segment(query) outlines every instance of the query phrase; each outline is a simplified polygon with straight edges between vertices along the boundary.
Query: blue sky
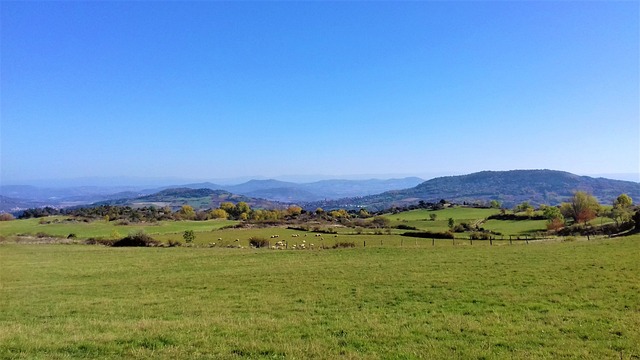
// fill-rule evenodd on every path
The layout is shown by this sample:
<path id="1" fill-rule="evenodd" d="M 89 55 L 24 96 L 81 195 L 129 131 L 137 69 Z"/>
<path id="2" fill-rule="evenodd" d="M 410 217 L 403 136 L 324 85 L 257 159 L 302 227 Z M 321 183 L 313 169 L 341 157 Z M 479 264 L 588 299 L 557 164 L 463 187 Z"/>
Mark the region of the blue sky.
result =
<path id="1" fill-rule="evenodd" d="M 638 173 L 640 166 L 639 5 L 636 1 L 618 2 L 198 2 L 1 2 L 1 177 L 2 184 L 48 179 L 96 177 L 217 179 L 250 176 L 317 175 L 332 176 L 460 174 L 484 170 L 534 169 L 545 168 L 584 174 Z"/>

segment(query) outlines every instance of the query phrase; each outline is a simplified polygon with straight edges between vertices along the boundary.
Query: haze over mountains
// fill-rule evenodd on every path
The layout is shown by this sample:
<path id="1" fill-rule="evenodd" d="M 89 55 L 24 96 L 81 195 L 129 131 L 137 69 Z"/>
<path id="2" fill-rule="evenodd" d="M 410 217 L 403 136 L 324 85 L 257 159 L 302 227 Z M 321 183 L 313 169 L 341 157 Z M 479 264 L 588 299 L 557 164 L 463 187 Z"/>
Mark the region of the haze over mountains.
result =
<path id="1" fill-rule="evenodd" d="M 65 207 L 83 205 L 100 202 L 107 202 L 121 204 L 127 204 L 124 200 L 142 197 L 160 192 L 164 190 L 181 188 L 196 189 L 222 190 L 232 194 L 245 196 L 242 201 L 249 202 L 248 198 L 253 198 L 285 203 L 294 202 L 305 202 L 371 195 L 394 189 L 402 189 L 412 187 L 425 180 L 415 177 L 383 180 L 378 179 L 358 180 L 325 180 L 308 183 L 298 183 L 275 180 L 251 180 L 240 184 L 230 185 L 224 185 L 207 182 L 199 183 L 180 184 L 150 188 L 138 186 L 89 186 L 67 187 L 41 187 L 17 185 L 0 186 L 0 211 L 14 211 L 27 208 L 48 206 L 57 207 Z M 167 193 L 162 197 L 167 200 Z"/>
<path id="2" fill-rule="evenodd" d="M 326 180 L 309 183 L 298 183 L 275 180 L 254 180 L 234 185 L 223 185 L 206 182 L 179 185 L 150 189 L 142 189 L 134 187 L 82 187 L 55 189 L 48 189 L 29 186 L 0 186 L 0 211 L 14 211 L 30 207 L 53 206 L 62 207 L 94 203 L 117 205 L 163 205 L 178 206 L 185 203 L 193 204 L 198 208 L 217 207 L 221 201 L 244 201 L 255 207 L 281 207 L 293 202 L 313 211 L 316 207 L 351 209 L 365 207 L 371 210 L 380 210 L 395 206 L 414 204 L 420 201 L 436 202 L 441 199 L 461 203 L 487 202 L 495 199 L 509 207 L 526 200 L 534 204 L 547 204 L 554 205 L 566 200 L 578 189 L 591 193 L 602 203 L 611 203 L 616 196 L 626 193 L 636 200 L 640 198 L 640 183 L 635 182 L 580 176 L 566 172 L 549 170 L 513 170 L 509 171 L 485 171 L 466 175 L 441 177 L 425 181 L 417 177 L 383 180 L 376 179 L 364 180 Z"/>

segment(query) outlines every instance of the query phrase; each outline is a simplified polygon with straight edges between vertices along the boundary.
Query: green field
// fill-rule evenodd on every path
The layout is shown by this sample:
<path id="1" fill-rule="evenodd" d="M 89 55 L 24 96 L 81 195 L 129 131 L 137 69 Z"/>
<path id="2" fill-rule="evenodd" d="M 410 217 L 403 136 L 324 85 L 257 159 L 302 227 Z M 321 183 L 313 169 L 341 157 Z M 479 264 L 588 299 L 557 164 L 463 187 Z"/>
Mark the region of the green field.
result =
<path id="1" fill-rule="evenodd" d="M 343 358 L 347 359 L 426 358 L 547 358 L 636 359 L 640 356 L 640 235 L 626 238 L 546 242 L 507 246 L 460 246 L 361 248 L 337 250 L 294 251 L 206 248 L 114 248 L 84 245 L 36 245 L 0 244 L 1 283 L 0 290 L 0 358 L 33 359 L 109 358 L 204 359 Z"/>
<path id="2" fill-rule="evenodd" d="M 182 241 L 182 235 L 185 230 L 193 230 L 196 234 L 195 245 L 205 245 L 226 246 L 233 245 L 248 246 L 250 237 L 260 237 L 270 239 L 272 235 L 281 235 L 275 241 L 286 240 L 293 244 L 300 244 L 304 240 L 307 244 L 314 243 L 316 247 L 323 246 L 332 246 L 337 242 L 347 241 L 353 242 L 358 246 L 364 246 L 365 242 L 371 246 L 399 246 L 409 242 L 419 247 L 430 243 L 429 239 L 416 240 L 404 238 L 399 235 L 408 230 L 393 229 L 400 225 L 410 226 L 422 231 L 445 232 L 449 230 L 448 219 L 453 218 L 456 224 L 464 223 L 475 224 L 485 229 L 500 233 L 499 238 L 507 238 L 511 235 L 517 236 L 541 233 L 546 231 L 546 220 L 521 220 L 517 221 L 485 220 L 488 216 L 499 213 L 498 209 L 482 209 L 462 207 L 456 207 L 436 211 L 428 210 L 417 210 L 385 215 L 389 219 L 392 229 L 380 229 L 344 227 L 330 224 L 320 224 L 316 226 L 323 230 L 335 231 L 340 237 L 330 234 L 322 234 L 322 240 L 314 236 L 319 232 L 309 231 L 288 230 L 286 226 L 276 227 L 241 229 L 221 229 L 239 222 L 223 220 L 191 221 L 162 221 L 155 223 L 136 223 L 129 225 L 118 225 L 116 221 L 107 222 L 100 220 L 89 222 L 77 221 L 69 222 L 70 217 L 56 216 L 41 218 L 0 222 L 0 236 L 7 238 L 20 234 L 33 236 L 43 234 L 64 238 L 74 233 L 78 239 L 123 237 L 134 232 L 142 231 L 163 242 Z M 597 218 L 591 222 L 595 226 L 612 221 L 611 219 Z M 455 233 L 457 239 L 469 239 L 469 233 Z M 428 218 L 431 214 L 438 216 L 434 222 Z M 294 233 L 301 236 L 293 239 Z"/>
<path id="3" fill-rule="evenodd" d="M 232 225 L 238 222 L 233 221 L 219 220 L 195 221 L 162 221 L 155 223 L 138 223 L 130 225 L 119 225 L 115 222 L 96 221 L 88 222 L 77 221 L 73 222 L 63 221 L 70 218 L 61 216 L 54 216 L 43 218 L 37 218 L 0 222 L 0 236 L 10 236 L 20 234 L 25 234 L 34 235 L 41 233 L 61 237 L 66 237 L 70 234 L 74 234 L 79 238 L 83 239 L 93 237 L 110 238 L 115 230 L 122 236 L 141 230 L 151 235 L 168 234 L 178 234 L 186 230 L 203 231 L 210 231 L 219 229 L 225 226 Z M 46 224 L 40 224 L 41 221 L 51 222 Z"/>

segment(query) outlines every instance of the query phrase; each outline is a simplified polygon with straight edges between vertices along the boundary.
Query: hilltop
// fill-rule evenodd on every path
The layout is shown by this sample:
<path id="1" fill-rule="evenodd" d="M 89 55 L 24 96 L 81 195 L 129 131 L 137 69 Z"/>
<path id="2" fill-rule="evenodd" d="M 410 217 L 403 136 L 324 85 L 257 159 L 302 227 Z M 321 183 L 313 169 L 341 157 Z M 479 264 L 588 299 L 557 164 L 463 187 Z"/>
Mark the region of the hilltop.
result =
<path id="1" fill-rule="evenodd" d="M 141 196 L 133 198 L 126 198 L 99 202 L 92 205 L 107 205 L 130 206 L 136 207 L 145 206 L 167 206 L 175 208 L 185 205 L 189 205 L 197 209 L 217 208 L 223 202 L 233 202 L 231 203 L 245 202 L 254 208 L 283 208 L 284 204 L 268 200 L 253 198 L 242 195 L 234 194 L 224 190 L 214 190 L 203 188 L 199 189 L 183 188 L 172 188 L 163 190 L 153 194 Z"/>
<path id="2" fill-rule="evenodd" d="M 321 207 L 332 208 L 354 208 L 363 207 L 376 210 L 397 206 L 401 206 L 418 203 L 419 201 L 436 202 L 442 199 L 459 203 L 467 202 L 471 203 L 486 202 L 493 200 L 499 200 L 505 207 L 510 207 L 524 201 L 528 201 L 533 204 L 542 204 L 555 205 L 567 200 L 577 190 L 585 191 L 595 196 L 601 204 L 610 203 L 621 193 L 626 193 L 634 199 L 640 199 L 640 183 L 584 176 L 580 176 L 567 172 L 551 170 L 513 170 L 509 171 L 484 171 L 465 175 L 440 177 L 426 181 L 414 187 L 402 190 L 389 191 L 376 195 L 362 197 L 311 203 L 306 204 L 307 208 Z"/>

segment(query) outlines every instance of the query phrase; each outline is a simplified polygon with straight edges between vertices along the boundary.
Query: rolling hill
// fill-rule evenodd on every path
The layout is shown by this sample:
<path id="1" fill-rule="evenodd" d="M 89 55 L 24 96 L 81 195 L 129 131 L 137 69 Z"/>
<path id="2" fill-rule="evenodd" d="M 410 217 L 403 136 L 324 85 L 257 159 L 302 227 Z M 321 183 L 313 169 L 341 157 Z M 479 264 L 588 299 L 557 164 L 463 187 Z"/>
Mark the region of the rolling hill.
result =
<path id="1" fill-rule="evenodd" d="M 593 195 L 603 204 L 611 203 L 620 193 L 626 193 L 634 199 L 640 200 L 640 183 L 576 175 L 567 172 L 550 170 L 513 170 L 511 171 L 485 171 L 466 175 L 442 177 L 429 180 L 414 187 L 402 190 L 389 191 L 376 195 L 354 198 L 309 203 L 304 206 L 310 209 L 318 207 L 329 208 L 356 208 L 363 207 L 374 210 L 379 210 L 395 206 L 401 206 L 418 203 L 419 201 L 436 202 L 442 199 L 458 203 L 467 202 L 488 202 L 496 199 L 508 208 L 524 201 L 529 201 L 533 204 L 545 204 L 554 205 L 567 200 L 577 190 L 585 191 Z"/>
<path id="2" fill-rule="evenodd" d="M 223 202 L 228 202 L 237 203 L 242 201 L 247 203 L 253 208 L 283 208 L 287 206 L 284 204 L 267 200 L 248 197 L 243 195 L 233 194 L 224 190 L 213 190 L 204 188 L 200 189 L 180 188 L 173 188 L 163 190 L 153 194 L 141 196 L 134 198 L 125 198 L 121 199 L 104 201 L 92 204 L 93 206 L 106 205 L 129 206 L 135 207 L 148 206 L 169 206 L 175 209 L 187 204 L 198 210 L 216 208 Z"/>

